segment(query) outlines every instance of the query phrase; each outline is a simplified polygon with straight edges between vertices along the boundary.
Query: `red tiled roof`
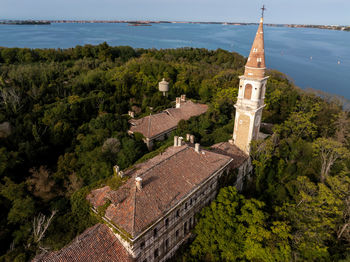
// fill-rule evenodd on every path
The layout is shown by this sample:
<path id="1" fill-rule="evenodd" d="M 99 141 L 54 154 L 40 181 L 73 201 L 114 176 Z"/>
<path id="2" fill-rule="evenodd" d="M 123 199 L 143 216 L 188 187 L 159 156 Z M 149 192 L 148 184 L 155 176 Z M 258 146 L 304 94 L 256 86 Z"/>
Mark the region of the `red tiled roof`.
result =
<path id="1" fill-rule="evenodd" d="M 241 165 L 242 165 L 245 160 L 248 159 L 249 156 L 235 145 L 228 142 L 220 142 L 222 143 L 213 144 L 215 145 L 211 146 L 211 151 L 220 154 L 228 156 L 232 158 L 234 160 L 230 163 L 230 167 L 233 169 L 237 168 Z"/>
<path id="2" fill-rule="evenodd" d="M 50 252 L 36 256 L 32 262 L 107 262 L 105 261 L 114 262 L 130 262 L 134 261 L 123 246 L 116 237 L 109 227 L 103 224 L 97 224 L 94 226 L 87 229 L 72 242 L 67 246 L 58 251 Z"/>
<path id="3" fill-rule="evenodd" d="M 149 116 L 144 117 L 140 119 L 134 119 L 130 120 L 131 126 L 130 131 L 142 133 L 145 137 L 150 138 L 161 134 L 176 127 L 179 121 L 183 119 L 187 120 L 191 117 L 200 115 L 206 112 L 208 108 L 208 106 L 204 104 L 193 103 L 193 102 L 189 100 L 185 102 L 181 102 L 180 108 L 171 108 L 164 111 L 160 113 Z"/>
<path id="4" fill-rule="evenodd" d="M 104 203 L 100 199 L 108 199 L 112 202 L 108 207 L 105 213 L 105 217 L 129 233 L 133 238 L 144 230 L 177 204 L 209 177 L 221 168 L 229 164 L 232 159 L 228 156 L 222 155 L 202 149 L 199 153 L 195 152 L 194 148 L 185 145 L 178 147 L 170 147 L 163 153 L 151 159 L 144 163 L 138 165 L 128 174 L 132 177 L 116 191 L 112 191 L 110 188 L 106 191 L 107 187 L 100 189 L 94 190 L 89 194 L 87 198 L 93 205 L 96 208 Z M 135 182 L 135 177 L 141 177 L 143 186 L 141 190 L 136 189 Z"/>

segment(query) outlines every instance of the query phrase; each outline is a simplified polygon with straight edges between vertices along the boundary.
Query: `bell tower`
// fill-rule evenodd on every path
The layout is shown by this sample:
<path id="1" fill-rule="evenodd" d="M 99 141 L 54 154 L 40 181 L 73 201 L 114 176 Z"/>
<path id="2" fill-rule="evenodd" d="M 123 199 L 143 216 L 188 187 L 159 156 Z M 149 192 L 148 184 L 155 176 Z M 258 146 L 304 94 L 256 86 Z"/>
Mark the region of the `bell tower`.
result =
<path id="1" fill-rule="evenodd" d="M 264 102 L 266 85 L 268 77 L 265 76 L 265 72 L 266 68 L 265 64 L 264 43 L 263 21 L 263 17 L 262 15 L 259 25 L 250 53 L 245 68 L 244 75 L 240 76 L 239 91 L 237 101 L 235 105 L 236 111 L 233 136 L 234 144 L 249 155 L 250 149 L 250 142 L 258 137 L 261 121 L 262 111 L 265 106 Z M 262 11 L 266 10 L 263 6 Z"/>

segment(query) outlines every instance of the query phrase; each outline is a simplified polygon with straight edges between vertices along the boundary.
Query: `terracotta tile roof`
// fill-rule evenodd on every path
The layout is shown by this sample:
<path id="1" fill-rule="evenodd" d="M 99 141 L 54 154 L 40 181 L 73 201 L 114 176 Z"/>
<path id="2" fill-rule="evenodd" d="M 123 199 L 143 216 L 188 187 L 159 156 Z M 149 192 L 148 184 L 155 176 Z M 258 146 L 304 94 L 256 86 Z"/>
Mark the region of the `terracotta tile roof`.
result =
<path id="1" fill-rule="evenodd" d="M 265 75 L 265 67 L 266 67 L 265 63 L 264 42 L 263 21 L 261 18 L 260 22 L 250 53 L 245 68 L 245 72 L 244 77 L 263 78 Z"/>
<path id="2" fill-rule="evenodd" d="M 149 116 L 144 117 L 140 119 L 134 119 L 130 120 L 131 126 L 130 131 L 142 133 L 145 137 L 150 138 L 154 137 L 163 133 L 169 130 L 176 128 L 179 121 L 183 119 L 187 120 L 191 117 L 200 115 L 206 112 L 208 108 L 208 106 L 204 104 L 198 104 L 189 100 L 185 102 L 181 102 L 180 108 L 171 108 L 164 111 L 160 113 Z"/>
<path id="3" fill-rule="evenodd" d="M 101 189 L 94 190 L 89 194 L 87 198 L 93 205 L 96 208 L 104 203 L 101 199 L 110 200 L 111 202 L 105 213 L 105 217 L 126 231 L 133 237 L 139 234 L 177 204 L 209 177 L 221 168 L 229 164 L 233 160 L 228 156 L 205 150 L 201 150 L 200 153 L 195 152 L 194 148 L 187 145 L 178 147 L 170 147 L 163 153 L 151 159 L 144 163 L 137 165 L 133 170 L 129 171 L 130 179 L 115 192 L 106 187 Z M 143 186 L 141 190 L 136 189 L 135 177 L 141 177 Z"/>
<path id="4" fill-rule="evenodd" d="M 105 261 L 114 262 L 129 262 L 134 261 L 116 237 L 109 227 L 103 224 L 97 224 L 94 226 L 87 229 L 72 242 L 67 246 L 58 251 L 45 253 L 34 258 L 33 262 L 107 262 Z"/>
<path id="5" fill-rule="evenodd" d="M 230 164 L 231 169 L 238 168 L 249 156 L 235 145 L 231 144 L 228 142 L 221 142 L 211 146 L 211 151 L 220 154 L 228 156 L 232 158 L 233 160 Z"/>

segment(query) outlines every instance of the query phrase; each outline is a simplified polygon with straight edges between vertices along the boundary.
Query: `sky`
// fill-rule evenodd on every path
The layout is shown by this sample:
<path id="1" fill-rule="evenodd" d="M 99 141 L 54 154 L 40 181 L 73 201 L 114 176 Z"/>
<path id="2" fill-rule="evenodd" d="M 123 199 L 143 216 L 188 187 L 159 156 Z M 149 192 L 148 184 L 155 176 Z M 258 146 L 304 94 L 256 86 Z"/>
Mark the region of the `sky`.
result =
<path id="1" fill-rule="evenodd" d="M 180 21 L 213 21 L 236 22 L 258 22 L 260 15 L 260 8 L 264 3 L 267 9 L 265 16 L 265 23 L 316 24 L 339 25 L 350 25 L 350 0 L 0 0 L 0 19 L 40 19 L 99 20 L 157 20 Z"/>

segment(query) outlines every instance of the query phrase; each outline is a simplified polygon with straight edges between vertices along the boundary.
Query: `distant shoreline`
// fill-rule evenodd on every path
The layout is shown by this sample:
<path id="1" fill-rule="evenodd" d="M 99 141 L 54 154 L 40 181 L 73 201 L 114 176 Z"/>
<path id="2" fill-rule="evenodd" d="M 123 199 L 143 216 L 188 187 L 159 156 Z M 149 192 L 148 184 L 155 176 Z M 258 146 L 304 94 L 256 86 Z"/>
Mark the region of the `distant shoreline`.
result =
<path id="1" fill-rule="evenodd" d="M 50 21 L 46 21 L 22 20 L 4 20 L 0 21 L 0 26 L 1 24 L 4 25 L 50 25 L 51 23 Z"/>
<path id="2" fill-rule="evenodd" d="M 49 25 L 53 23 L 125 23 L 130 25 L 139 26 L 150 26 L 153 24 L 157 24 L 168 23 L 175 24 L 179 23 L 184 24 L 211 24 L 234 25 L 256 25 L 259 23 L 253 23 L 231 22 L 207 22 L 185 21 L 145 21 L 139 20 L 141 21 L 130 20 L 132 21 L 126 20 L 0 20 L 0 24 L 13 25 Z M 350 31 L 350 25 L 321 25 L 299 24 L 271 24 L 267 23 L 266 26 L 280 27 L 301 28 L 306 28 L 325 29 L 329 30 Z"/>

